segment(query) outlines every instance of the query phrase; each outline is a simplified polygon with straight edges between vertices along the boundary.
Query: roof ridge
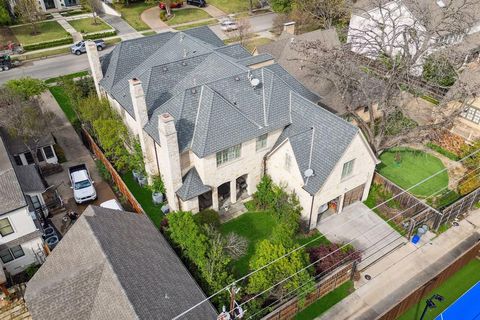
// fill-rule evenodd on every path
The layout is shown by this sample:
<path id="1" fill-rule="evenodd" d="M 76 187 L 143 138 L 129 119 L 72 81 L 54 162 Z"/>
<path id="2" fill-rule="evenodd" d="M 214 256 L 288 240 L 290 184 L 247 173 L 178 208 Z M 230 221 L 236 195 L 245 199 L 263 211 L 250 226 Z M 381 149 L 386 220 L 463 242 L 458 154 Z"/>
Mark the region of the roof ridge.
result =
<path id="1" fill-rule="evenodd" d="M 197 128 L 198 120 L 200 113 L 200 109 L 202 104 L 203 98 L 204 89 L 206 88 L 211 90 L 214 91 L 212 89 L 205 85 L 202 85 L 200 92 L 200 97 L 198 103 L 197 109 L 197 113 L 195 119 L 194 127 L 192 135 L 192 138 L 190 142 L 190 149 L 192 145 L 193 147 L 193 143 L 195 139 Z M 208 117 L 210 117 L 210 113 L 209 112 Z"/>

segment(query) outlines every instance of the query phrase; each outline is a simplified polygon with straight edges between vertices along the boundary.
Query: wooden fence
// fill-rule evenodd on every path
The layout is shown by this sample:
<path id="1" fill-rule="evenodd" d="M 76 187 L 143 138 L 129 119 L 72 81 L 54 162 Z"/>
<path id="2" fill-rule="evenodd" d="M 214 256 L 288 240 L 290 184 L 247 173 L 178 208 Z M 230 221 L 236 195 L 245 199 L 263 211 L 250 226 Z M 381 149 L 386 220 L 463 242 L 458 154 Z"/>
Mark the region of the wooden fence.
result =
<path id="1" fill-rule="evenodd" d="M 304 302 L 300 304 L 297 296 L 285 302 L 277 306 L 273 306 L 274 311 L 263 317 L 262 320 L 289 320 L 294 318 L 297 313 L 340 286 L 353 278 L 356 262 L 353 261 L 337 268 L 329 274 L 324 277 L 318 282 L 315 285 L 315 290 L 306 297 Z"/>
<path id="2" fill-rule="evenodd" d="M 480 254 L 480 242 L 477 240 L 475 244 L 468 249 L 458 258 L 451 264 L 418 288 L 412 292 L 399 303 L 379 317 L 380 320 L 392 320 L 396 319 L 403 314 L 410 308 L 419 302 L 424 296 L 432 291 L 457 272 L 464 266 L 477 256 Z"/>
<path id="3" fill-rule="evenodd" d="M 88 132 L 82 127 L 81 132 L 82 139 L 88 148 L 104 165 L 110 174 L 114 183 L 116 184 L 119 190 L 125 197 L 133 209 L 137 213 L 144 213 L 143 209 L 134 196 L 130 191 L 119 174 L 106 157 L 103 152 Z"/>

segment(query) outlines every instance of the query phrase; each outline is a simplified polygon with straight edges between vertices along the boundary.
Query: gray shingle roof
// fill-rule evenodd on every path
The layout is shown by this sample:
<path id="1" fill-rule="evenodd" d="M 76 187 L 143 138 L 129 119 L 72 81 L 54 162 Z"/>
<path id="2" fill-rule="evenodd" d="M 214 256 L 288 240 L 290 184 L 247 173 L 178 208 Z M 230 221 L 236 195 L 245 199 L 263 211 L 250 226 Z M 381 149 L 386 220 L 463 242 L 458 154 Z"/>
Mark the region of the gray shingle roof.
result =
<path id="1" fill-rule="evenodd" d="M 28 307 L 34 319 L 94 319 L 98 320 L 117 319 L 171 319 L 195 304 L 203 300 L 205 296 L 164 238 L 145 215 L 117 211 L 90 205 L 57 246 L 44 264 L 28 283 L 25 298 Z M 217 313 L 209 303 L 205 303 L 196 308 L 195 313 L 186 314 L 182 319 L 216 319 Z"/>
<path id="2" fill-rule="evenodd" d="M 179 197 L 184 201 L 186 201 L 196 197 L 211 190 L 211 187 L 205 185 L 201 179 L 195 167 L 193 167 L 187 172 L 183 178 L 183 185 L 176 192 Z"/>
<path id="3" fill-rule="evenodd" d="M 272 56 L 269 54 L 258 54 L 260 55 L 251 56 L 241 59 L 240 58 L 237 62 L 242 65 L 246 66 L 250 66 L 252 65 L 261 63 L 273 60 L 273 56 Z"/>
<path id="4" fill-rule="evenodd" d="M 0 215 L 26 206 L 27 204 L 23 193 L 17 178 L 8 154 L 3 141 L 2 137 L 0 135 Z"/>
<path id="5" fill-rule="evenodd" d="M 15 165 L 14 168 L 19 182 L 24 193 L 43 193 L 46 188 L 37 170 L 34 165 L 20 166 Z"/>
<path id="6" fill-rule="evenodd" d="M 308 192 L 313 195 L 317 193 L 323 185 L 333 169 L 340 159 L 350 144 L 353 139 L 359 132 L 358 128 L 335 115 L 310 103 L 305 103 L 305 99 L 298 94 L 292 93 L 292 123 L 284 130 L 274 146 L 274 148 L 288 139 L 292 147 L 301 174 L 303 175 L 306 169 L 313 169 L 314 173 L 313 177 L 307 178 L 303 177 L 304 181 L 304 189 Z"/>
<path id="7" fill-rule="evenodd" d="M 11 155 L 15 155 L 27 152 L 29 151 L 24 142 L 21 138 L 11 136 L 4 128 L 0 128 L 0 134 L 3 136 L 5 144 L 8 150 Z M 38 147 L 43 147 L 56 144 L 52 134 L 48 134 L 40 138 L 38 142 Z"/>

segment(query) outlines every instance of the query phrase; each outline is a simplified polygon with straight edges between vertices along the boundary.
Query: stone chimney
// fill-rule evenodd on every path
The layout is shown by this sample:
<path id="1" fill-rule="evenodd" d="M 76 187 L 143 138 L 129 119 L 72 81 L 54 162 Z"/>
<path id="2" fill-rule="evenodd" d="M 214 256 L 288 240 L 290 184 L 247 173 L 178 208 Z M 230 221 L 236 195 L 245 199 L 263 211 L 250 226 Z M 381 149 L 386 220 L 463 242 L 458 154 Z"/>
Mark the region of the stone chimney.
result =
<path id="1" fill-rule="evenodd" d="M 136 121 L 139 126 L 140 132 L 147 123 L 148 121 L 148 115 L 145 97 L 144 91 L 142 86 L 142 82 L 136 78 L 134 78 L 129 80 L 130 93 Z"/>
<path id="2" fill-rule="evenodd" d="M 284 32 L 288 34 L 295 35 L 295 26 L 296 22 L 292 21 L 284 24 L 283 32 Z"/>
<path id="3" fill-rule="evenodd" d="M 182 185 L 182 181 L 180 159 L 179 148 L 178 144 L 177 133 L 174 122 L 174 118 L 168 113 L 164 113 L 158 116 L 158 128 L 161 147 L 161 151 L 159 152 L 160 162 L 165 170 L 163 170 L 163 175 L 169 206 L 172 211 L 179 210 L 179 204 L 176 192 Z"/>
<path id="4" fill-rule="evenodd" d="M 94 42 L 89 40 L 85 42 L 86 50 L 89 63 L 96 90 L 99 97 L 102 96 L 99 85 L 99 81 L 103 79 L 103 75 L 101 66 L 99 56 L 96 45 Z"/>

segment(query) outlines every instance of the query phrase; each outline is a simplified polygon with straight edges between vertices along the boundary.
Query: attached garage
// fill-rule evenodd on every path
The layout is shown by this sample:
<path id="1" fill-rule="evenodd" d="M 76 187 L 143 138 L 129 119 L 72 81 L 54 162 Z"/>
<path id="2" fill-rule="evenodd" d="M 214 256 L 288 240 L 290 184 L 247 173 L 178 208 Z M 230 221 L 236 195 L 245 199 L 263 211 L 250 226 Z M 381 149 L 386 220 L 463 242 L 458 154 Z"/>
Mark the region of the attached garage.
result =
<path id="1" fill-rule="evenodd" d="M 365 183 L 351 190 L 344 194 L 344 198 L 343 203 L 342 210 L 346 207 L 360 200 L 361 202 L 365 187 Z"/>

